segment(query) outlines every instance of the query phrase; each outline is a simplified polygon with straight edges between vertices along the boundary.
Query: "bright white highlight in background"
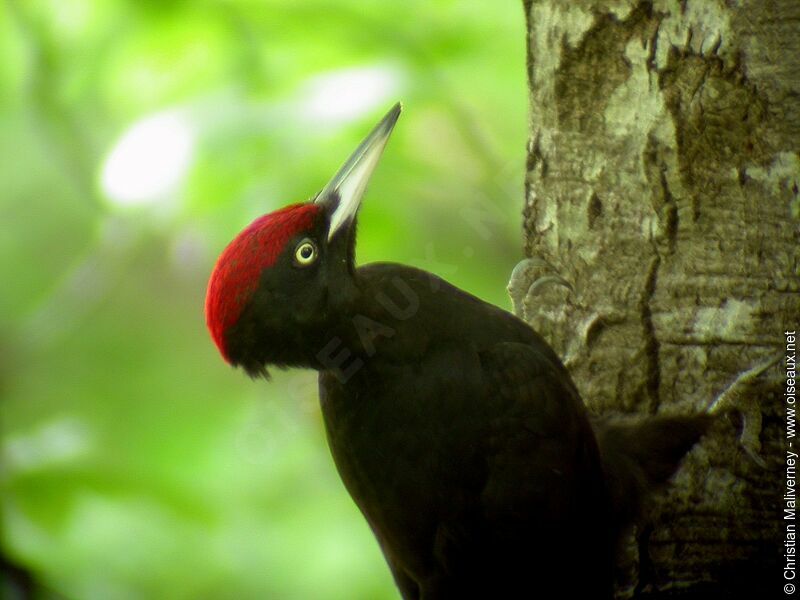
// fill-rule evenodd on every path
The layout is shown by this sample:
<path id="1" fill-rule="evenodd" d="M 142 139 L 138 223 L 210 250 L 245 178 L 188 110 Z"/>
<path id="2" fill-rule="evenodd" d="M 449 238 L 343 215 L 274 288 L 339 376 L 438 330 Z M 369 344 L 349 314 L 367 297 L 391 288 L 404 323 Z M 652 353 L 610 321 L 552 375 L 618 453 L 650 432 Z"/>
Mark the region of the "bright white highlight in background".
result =
<path id="1" fill-rule="evenodd" d="M 73 460 L 86 454 L 92 444 L 87 429 L 83 423 L 73 418 L 64 418 L 43 424 L 26 434 L 17 434 L 9 437 L 3 442 L 0 454 L 5 462 L 15 470 L 24 471 L 40 469 L 56 463 Z"/>
<path id="2" fill-rule="evenodd" d="M 195 142 L 193 131 L 186 118 L 176 113 L 162 113 L 147 117 L 135 123 L 124 133 L 110 153 L 102 169 L 101 188 L 110 200 L 116 204 L 125 206 L 149 204 L 161 200 L 175 192 L 184 178 L 191 163 Z"/>
<path id="3" fill-rule="evenodd" d="M 305 120 L 309 117 L 320 122 L 329 124 L 334 123 L 339 124 L 360 118 L 365 113 L 383 107 L 388 108 L 399 99 L 397 95 L 404 78 L 400 69 L 390 65 L 344 69 L 318 75 L 309 79 L 299 92 L 298 104 L 301 108 L 301 118 Z"/>

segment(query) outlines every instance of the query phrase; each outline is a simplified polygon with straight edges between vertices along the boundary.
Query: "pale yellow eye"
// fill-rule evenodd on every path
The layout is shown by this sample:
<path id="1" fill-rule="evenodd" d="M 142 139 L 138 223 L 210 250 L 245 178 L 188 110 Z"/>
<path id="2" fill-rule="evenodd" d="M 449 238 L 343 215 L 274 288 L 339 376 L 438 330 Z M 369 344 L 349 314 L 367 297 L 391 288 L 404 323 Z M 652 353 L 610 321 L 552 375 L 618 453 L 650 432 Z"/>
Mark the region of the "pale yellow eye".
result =
<path id="1" fill-rule="evenodd" d="M 314 243 L 310 240 L 306 239 L 299 243 L 295 250 L 295 260 L 299 266 L 306 266 L 311 264 L 317 259 L 317 249 Z"/>

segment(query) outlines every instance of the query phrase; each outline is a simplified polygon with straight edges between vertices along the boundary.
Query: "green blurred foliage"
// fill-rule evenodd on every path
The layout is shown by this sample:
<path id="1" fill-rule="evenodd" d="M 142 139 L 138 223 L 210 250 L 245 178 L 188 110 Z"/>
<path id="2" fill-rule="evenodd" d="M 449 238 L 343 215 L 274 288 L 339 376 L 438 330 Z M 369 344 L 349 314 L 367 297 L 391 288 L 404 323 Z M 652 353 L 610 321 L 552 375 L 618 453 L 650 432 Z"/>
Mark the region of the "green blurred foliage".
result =
<path id="1" fill-rule="evenodd" d="M 504 283 L 519 255 L 526 112 L 523 13 L 518 3 L 246 0 L 211 1 L 9 0 L 0 9 L 0 281 L 0 394 L 2 398 L 2 541 L 5 554 L 32 572 L 48 598 L 397 598 L 374 538 L 339 481 L 325 444 L 313 372 L 277 372 L 272 382 L 254 382 L 225 366 L 207 335 L 202 311 L 206 281 L 216 255 L 243 226 L 260 214 L 309 197 L 324 184 L 375 121 L 399 98 L 406 109 L 367 195 L 360 219 L 358 259 L 400 261 L 431 270 L 481 297 L 507 308 Z M 116 147 L 143 122 L 151 125 L 136 154 L 121 157 L 116 180 L 106 181 Z M 165 173 L 136 198 L 125 198 L 125 189 L 146 183 L 162 166 Z"/>

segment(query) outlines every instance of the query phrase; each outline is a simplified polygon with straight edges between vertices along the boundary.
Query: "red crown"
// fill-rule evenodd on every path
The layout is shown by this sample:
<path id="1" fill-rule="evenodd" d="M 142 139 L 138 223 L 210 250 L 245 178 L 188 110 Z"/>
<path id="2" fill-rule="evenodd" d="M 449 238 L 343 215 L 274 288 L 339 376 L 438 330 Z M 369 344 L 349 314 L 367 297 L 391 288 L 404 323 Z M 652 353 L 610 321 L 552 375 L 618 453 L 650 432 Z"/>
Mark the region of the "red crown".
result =
<path id="1" fill-rule="evenodd" d="M 320 210 L 320 206 L 311 203 L 291 205 L 258 218 L 240 233 L 223 251 L 217 260 L 209 281 L 205 305 L 206 323 L 214 341 L 226 361 L 230 362 L 224 339 L 225 332 L 236 323 L 257 289 L 261 273 L 276 262 L 288 241 L 299 233 L 311 229 Z"/>

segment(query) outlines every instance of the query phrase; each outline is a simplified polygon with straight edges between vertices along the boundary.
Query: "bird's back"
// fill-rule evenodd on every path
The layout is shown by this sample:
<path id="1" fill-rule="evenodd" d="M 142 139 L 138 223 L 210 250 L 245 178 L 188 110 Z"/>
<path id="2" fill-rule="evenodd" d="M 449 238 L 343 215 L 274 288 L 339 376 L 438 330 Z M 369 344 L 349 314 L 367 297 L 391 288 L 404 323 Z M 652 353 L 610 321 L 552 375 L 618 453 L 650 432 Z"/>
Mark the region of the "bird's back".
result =
<path id="1" fill-rule="evenodd" d="M 329 370 L 320 374 L 321 399 L 330 446 L 342 478 L 376 533 L 405 597 L 459 597 L 466 593 L 506 593 L 515 590 L 548 594 L 557 591 L 572 571 L 580 569 L 578 589 L 599 598 L 610 593 L 611 572 L 604 485 L 596 444 L 582 403 L 565 369 L 545 342 L 523 322 L 425 272 L 397 265 L 379 264 L 358 269 L 361 298 L 353 313 L 360 323 L 354 336 L 348 337 L 346 323 L 337 331 L 361 365 L 346 378 Z"/>

